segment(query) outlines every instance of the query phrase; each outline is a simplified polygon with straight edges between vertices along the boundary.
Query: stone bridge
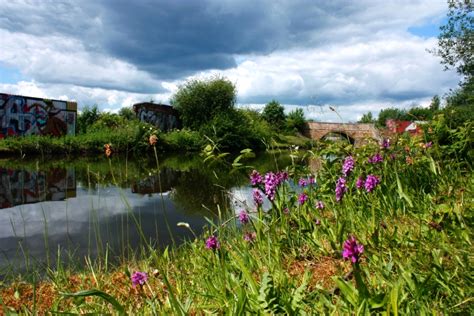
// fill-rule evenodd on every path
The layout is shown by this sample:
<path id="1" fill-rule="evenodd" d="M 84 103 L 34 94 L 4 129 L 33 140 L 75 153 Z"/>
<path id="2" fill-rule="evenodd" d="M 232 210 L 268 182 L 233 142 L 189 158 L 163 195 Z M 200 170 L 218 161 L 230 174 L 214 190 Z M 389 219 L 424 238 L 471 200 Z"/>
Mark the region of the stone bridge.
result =
<path id="1" fill-rule="evenodd" d="M 378 130 L 375 128 L 374 124 L 343 123 L 309 122 L 308 122 L 304 131 L 304 135 L 312 139 L 316 140 L 329 139 L 335 135 L 343 138 L 347 138 L 353 145 L 360 145 L 365 143 L 369 138 L 377 141 L 381 141 L 381 137 Z"/>

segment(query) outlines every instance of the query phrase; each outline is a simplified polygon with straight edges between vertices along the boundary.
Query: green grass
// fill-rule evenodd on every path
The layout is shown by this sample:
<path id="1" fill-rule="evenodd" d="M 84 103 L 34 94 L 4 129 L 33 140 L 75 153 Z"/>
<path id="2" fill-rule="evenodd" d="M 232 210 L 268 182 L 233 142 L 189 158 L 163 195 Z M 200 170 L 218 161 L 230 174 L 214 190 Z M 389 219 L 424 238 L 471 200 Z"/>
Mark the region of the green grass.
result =
<path id="1" fill-rule="evenodd" d="M 231 210 L 214 208 L 220 219 L 210 223 L 206 233 L 180 246 L 158 249 L 150 245 L 137 249 L 134 258 L 116 266 L 110 266 L 105 260 L 89 263 L 88 269 L 80 271 L 64 269 L 50 271 L 48 278 L 42 282 L 22 280 L 4 286 L 1 293 L 5 310 L 12 309 L 26 314 L 40 312 L 159 314 L 362 314 L 470 314 L 474 312 L 472 237 L 474 180 L 471 163 L 448 158 L 436 142 L 432 148 L 423 148 L 424 140 L 403 138 L 394 141 L 390 149 L 384 151 L 374 144 L 356 149 L 335 144 L 307 154 L 310 159 L 332 154 L 337 159 L 324 161 L 320 170 L 301 170 L 295 166 L 286 170 L 296 183 L 300 177 L 316 176 L 316 185 L 301 188 L 286 181 L 279 185 L 271 209 L 265 212 L 259 207 L 249 206 L 247 210 L 252 216 L 250 223 L 242 225 L 232 216 Z M 335 183 L 341 175 L 342 162 L 347 155 L 352 155 L 356 161 L 354 170 L 347 177 L 347 191 L 340 202 L 335 200 Z M 354 264 L 342 257 L 343 243 L 350 236 L 355 236 L 365 249 L 358 263 Z M 380 184 L 370 193 L 356 187 L 356 180 L 370 174 L 380 177 Z M 131 287 L 130 277 L 136 270 L 148 273 L 148 281 L 142 286 Z M 214 234 L 220 243 L 220 249 L 212 250 L 205 248 L 205 240 Z M 34 306 L 26 297 L 34 288 L 37 293 L 48 293 L 48 297 L 39 294 Z M 366 161 L 379 151 L 385 159 L 381 163 L 371 164 Z M 302 206 L 297 200 L 303 191 L 309 198 Z M 254 234 L 255 240 L 251 242 L 244 240 L 245 234 Z M 317 201 L 323 201 L 326 207 L 321 210 L 315 207 Z M 21 303 L 15 304 L 15 295 Z"/>

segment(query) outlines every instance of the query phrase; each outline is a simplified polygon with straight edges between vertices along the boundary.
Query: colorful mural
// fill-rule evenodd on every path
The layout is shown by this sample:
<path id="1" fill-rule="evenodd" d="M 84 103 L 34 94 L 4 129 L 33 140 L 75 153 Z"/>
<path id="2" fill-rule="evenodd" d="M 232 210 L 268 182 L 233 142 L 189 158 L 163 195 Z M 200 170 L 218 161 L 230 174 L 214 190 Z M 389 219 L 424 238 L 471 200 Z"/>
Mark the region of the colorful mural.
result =
<path id="1" fill-rule="evenodd" d="M 0 168 L 0 208 L 9 208 L 18 205 L 30 203 L 35 203 L 45 201 L 59 201 L 67 198 L 76 196 L 76 185 L 74 169 L 52 168 L 47 171 L 36 171 L 16 170 L 4 168 Z"/>
<path id="2" fill-rule="evenodd" d="M 158 128 L 163 131 L 167 131 L 173 129 L 180 128 L 180 125 L 177 111 L 168 105 L 159 104 L 155 104 L 150 102 L 140 103 L 134 105 L 133 108 L 141 122 L 146 122 L 152 124 Z"/>
<path id="3" fill-rule="evenodd" d="M 51 135 L 55 136 L 68 135 L 75 135 L 75 129 L 77 110 L 77 102 L 53 100 L 30 97 L 16 95 L 0 94 L 0 138 L 11 136 L 38 135 Z"/>

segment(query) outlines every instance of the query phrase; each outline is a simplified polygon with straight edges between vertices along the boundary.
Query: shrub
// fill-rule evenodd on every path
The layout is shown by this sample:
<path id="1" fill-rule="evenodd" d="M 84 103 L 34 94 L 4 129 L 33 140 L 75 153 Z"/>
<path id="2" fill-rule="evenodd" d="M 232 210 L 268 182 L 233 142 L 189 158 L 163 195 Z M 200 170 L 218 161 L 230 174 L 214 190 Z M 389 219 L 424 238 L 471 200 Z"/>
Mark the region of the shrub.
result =
<path id="1" fill-rule="evenodd" d="M 184 126 L 193 130 L 198 130 L 204 125 L 218 115 L 232 110 L 234 106 L 236 97 L 236 90 L 234 84 L 225 78 L 215 77 L 204 80 L 192 80 L 185 83 L 171 99 L 171 104 L 179 113 Z"/>
<path id="2" fill-rule="evenodd" d="M 273 100 L 267 104 L 264 109 L 262 115 L 263 119 L 264 119 L 273 127 L 277 130 L 281 130 L 281 129 L 284 125 L 286 117 L 284 111 L 284 107 L 278 102 L 274 100 Z"/>

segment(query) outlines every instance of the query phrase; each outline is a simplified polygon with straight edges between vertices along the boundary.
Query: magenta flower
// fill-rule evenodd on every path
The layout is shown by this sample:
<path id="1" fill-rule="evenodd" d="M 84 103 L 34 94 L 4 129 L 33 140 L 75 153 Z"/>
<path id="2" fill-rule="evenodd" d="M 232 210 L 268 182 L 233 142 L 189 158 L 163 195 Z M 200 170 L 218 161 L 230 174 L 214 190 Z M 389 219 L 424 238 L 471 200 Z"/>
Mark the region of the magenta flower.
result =
<path id="1" fill-rule="evenodd" d="M 135 285 L 139 285 L 141 286 L 146 283 L 148 277 L 147 274 L 148 273 L 142 272 L 137 271 L 133 273 L 131 277 L 132 286 L 135 287 L 137 286 Z"/>
<path id="2" fill-rule="evenodd" d="M 206 241 L 206 247 L 207 249 L 216 250 L 220 248 L 220 244 L 216 236 L 210 236 Z"/>
<path id="3" fill-rule="evenodd" d="M 381 144 L 381 148 L 384 149 L 388 149 L 390 146 L 390 139 L 383 139 L 382 143 Z"/>
<path id="4" fill-rule="evenodd" d="M 336 194 L 336 201 L 340 201 L 347 190 L 346 183 L 346 179 L 342 177 L 341 177 L 337 180 L 335 192 Z"/>
<path id="5" fill-rule="evenodd" d="M 350 259 L 352 263 L 357 263 L 360 258 L 361 254 L 365 251 L 363 245 L 359 244 L 354 236 L 350 236 L 349 239 L 348 239 L 344 242 L 342 255 L 345 260 Z"/>
<path id="6" fill-rule="evenodd" d="M 290 211 L 288 207 L 286 207 L 283 209 L 283 213 L 285 214 L 289 214 Z"/>
<path id="7" fill-rule="evenodd" d="M 263 198 L 260 192 L 260 190 L 256 189 L 254 189 L 253 192 L 253 199 L 256 205 L 259 206 L 263 204 Z"/>
<path id="8" fill-rule="evenodd" d="M 238 217 L 241 223 L 243 224 L 247 224 L 250 220 L 249 214 L 244 210 L 243 210 L 239 213 Z"/>
<path id="9" fill-rule="evenodd" d="M 376 176 L 372 175 L 368 175 L 365 181 L 365 183 L 364 185 L 367 192 L 371 193 L 380 182 L 379 178 Z"/>
<path id="10" fill-rule="evenodd" d="M 302 205 L 308 200 L 308 195 L 305 193 L 301 193 L 298 197 L 298 202 L 301 206 Z"/>
<path id="11" fill-rule="evenodd" d="M 308 183 L 311 184 L 311 185 L 316 183 L 316 180 L 314 176 L 310 176 L 308 180 Z"/>
<path id="12" fill-rule="evenodd" d="M 278 185 L 279 185 L 285 181 L 288 180 L 288 173 L 284 171 L 280 171 L 282 172 L 277 172 L 276 176 L 278 180 Z"/>
<path id="13" fill-rule="evenodd" d="M 302 178 L 300 178 L 298 182 L 299 186 L 304 187 L 308 185 L 308 183 L 306 179 Z"/>
<path id="14" fill-rule="evenodd" d="M 349 156 L 345 158 L 342 168 L 342 172 L 345 177 L 346 177 L 351 173 L 354 168 L 355 164 L 355 162 L 352 156 Z"/>
<path id="15" fill-rule="evenodd" d="M 379 163 L 383 161 L 383 157 L 379 154 L 381 153 L 378 153 L 376 154 L 372 157 L 370 157 L 368 158 L 368 162 L 374 164 Z"/>
<path id="16" fill-rule="evenodd" d="M 359 176 L 356 182 L 356 185 L 357 189 L 362 189 L 364 185 L 364 178 L 361 176 L 360 178 Z"/>
<path id="17" fill-rule="evenodd" d="M 256 186 L 256 185 L 264 183 L 263 182 L 263 178 L 258 171 L 255 170 L 254 169 L 250 175 L 250 179 L 252 186 Z"/>
<path id="18" fill-rule="evenodd" d="M 318 219 L 315 220 L 315 225 L 319 226 L 320 224 L 321 226 L 321 221 Z"/>
<path id="19" fill-rule="evenodd" d="M 325 206 L 323 202 L 321 201 L 317 201 L 316 206 L 317 209 L 324 209 Z"/>
<path id="20" fill-rule="evenodd" d="M 272 172 L 268 172 L 265 176 L 265 194 L 270 201 L 273 201 L 276 193 L 277 187 L 280 183 L 280 179 Z"/>

